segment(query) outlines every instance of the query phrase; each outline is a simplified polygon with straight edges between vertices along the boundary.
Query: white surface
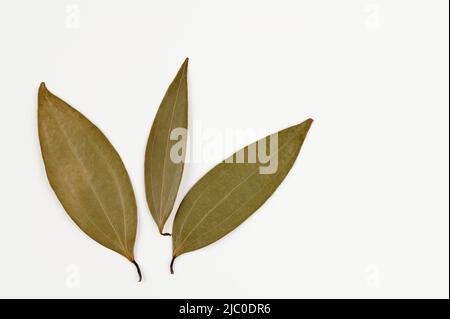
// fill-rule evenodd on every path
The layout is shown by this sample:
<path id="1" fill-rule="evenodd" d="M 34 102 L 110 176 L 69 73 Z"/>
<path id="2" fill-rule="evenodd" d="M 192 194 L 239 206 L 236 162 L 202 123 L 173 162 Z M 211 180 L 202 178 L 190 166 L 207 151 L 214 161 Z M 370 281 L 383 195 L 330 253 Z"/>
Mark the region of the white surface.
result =
<path id="1" fill-rule="evenodd" d="M 181 1 L 6 1 L 0 3 L 0 134 L 1 148 L 0 297 L 144 297 L 148 298 L 195 297 L 277 297 L 296 298 L 335 297 L 449 297 L 448 128 L 448 1 Z M 159 236 L 146 207 L 143 180 L 143 156 L 148 132 L 163 94 L 185 57 L 190 57 L 190 121 L 223 133 L 228 128 L 271 128 L 277 130 L 312 117 L 316 120 L 295 166 L 273 197 L 250 219 L 230 235 L 215 244 L 177 259 L 173 277 L 168 270 L 171 253 L 171 239 Z M 120 153 L 132 179 L 138 201 L 139 224 L 136 254 L 146 280 L 138 285 L 134 265 L 86 237 L 66 215 L 47 183 L 38 145 L 36 118 L 36 96 L 39 82 L 45 81 L 50 90 L 77 108 L 102 129 Z M 180 197 L 214 164 L 196 161 L 186 167 Z M 191 152 L 209 141 L 194 140 Z M 236 147 L 225 147 L 225 154 L 233 153 Z M 220 150 L 220 143 L 207 146 Z M 220 151 L 212 160 L 221 161 Z M 240 146 L 254 140 L 243 139 Z"/>

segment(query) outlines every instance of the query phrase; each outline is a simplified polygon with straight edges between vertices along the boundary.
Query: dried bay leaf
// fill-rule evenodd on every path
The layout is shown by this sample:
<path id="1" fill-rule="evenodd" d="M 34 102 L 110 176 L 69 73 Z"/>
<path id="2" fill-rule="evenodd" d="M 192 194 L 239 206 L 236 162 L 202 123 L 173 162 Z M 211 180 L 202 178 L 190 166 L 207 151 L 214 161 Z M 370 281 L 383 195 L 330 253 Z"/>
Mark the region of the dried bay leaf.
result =
<path id="1" fill-rule="evenodd" d="M 186 136 L 188 121 L 188 95 L 187 78 L 188 60 L 187 57 L 174 79 L 168 88 L 156 114 L 150 133 L 147 144 L 145 155 L 145 185 L 147 202 L 152 216 L 158 226 L 159 232 L 163 235 L 171 235 L 163 232 L 164 226 L 173 208 L 176 198 L 183 173 L 187 134 Z"/>
<path id="2" fill-rule="evenodd" d="M 173 257 L 170 267 L 173 274 L 173 263 L 176 257 L 206 246 L 218 240 L 236 228 L 261 206 L 272 194 L 284 179 L 291 168 L 298 155 L 304 140 L 313 121 L 309 119 L 304 122 L 268 136 L 253 144 L 247 146 L 216 166 L 203 176 L 189 191 L 182 201 L 175 217 L 172 234 L 173 248 Z M 263 163 L 259 156 L 255 161 L 255 151 L 262 149 L 264 154 L 266 149 L 269 150 L 270 160 L 277 160 L 277 169 L 270 173 L 263 173 L 262 165 L 269 162 L 269 159 Z M 278 141 L 274 149 L 264 147 L 269 140 Z M 247 156 L 247 160 L 238 162 L 237 158 L 242 158 L 243 154 Z"/>
<path id="3" fill-rule="evenodd" d="M 84 116 L 68 104 L 47 90 L 43 82 L 39 87 L 38 100 L 38 123 L 39 139 L 46 172 L 50 184 L 63 207 L 74 222 L 90 237 L 102 245 L 124 256 L 136 266 L 140 281 L 142 278 L 140 270 L 134 258 L 134 248 L 137 224 L 137 210 L 135 197 L 129 177 L 124 165 L 118 153 L 99 129 Z"/>

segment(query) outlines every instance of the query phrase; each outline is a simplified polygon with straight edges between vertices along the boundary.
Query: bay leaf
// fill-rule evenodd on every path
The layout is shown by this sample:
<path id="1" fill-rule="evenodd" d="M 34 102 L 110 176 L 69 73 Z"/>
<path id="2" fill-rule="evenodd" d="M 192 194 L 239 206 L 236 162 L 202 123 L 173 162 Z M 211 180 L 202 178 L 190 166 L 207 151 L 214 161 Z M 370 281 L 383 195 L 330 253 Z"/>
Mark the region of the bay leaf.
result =
<path id="1" fill-rule="evenodd" d="M 294 163 L 313 120 L 309 119 L 299 124 L 288 128 L 266 137 L 240 150 L 216 166 L 207 173 L 191 188 L 182 201 L 175 217 L 172 234 L 173 250 L 173 257 L 170 267 L 173 274 L 173 265 L 175 258 L 181 255 L 204 247 L 218 240 L 236 228 L 258 209 L 272 194 L 284 179 Z M 277 163 L 276 168 L 270 172 L 264 171 L 272 161 Z M 271 147 L 266 146 L 270 141 Z M 267 157 L 259 155 L 264 153 Z M 268 149 L 270 155 L 266 154 Z"/>
<path id="2" fill-rule="evenodd" d="M 150 131 L 145 154 L 145 184 L 147 203 L 152 216 L 156 223 L 161 235 L 171 235 L 163 231 L 166 222 L 172 211 L 177 195 L 183 172 L 186 147 L 188 118 L 188 93 L 187 80 L 188 58 L 186 59 L 168 88 L 163 98 L 156 115 Z"/>
<path id="3" fill-rule="evenodd" d="M 124 256 L 136 266 L 140 281 L 142 277 L 140 269 L 134 258 L 134 248 L 137 224 L 137 210 L 135 197 L 129 177 L 124 165 L 119 155 L 111 144 L 101 131 L 83 115 L 68 104 L 47 90 L 43 82 L 39 87 L 38 100 L 38 127 L 41 150 L 47 176 L 53 190 L 67 213 L 83 232 L 102 245 Z"/>

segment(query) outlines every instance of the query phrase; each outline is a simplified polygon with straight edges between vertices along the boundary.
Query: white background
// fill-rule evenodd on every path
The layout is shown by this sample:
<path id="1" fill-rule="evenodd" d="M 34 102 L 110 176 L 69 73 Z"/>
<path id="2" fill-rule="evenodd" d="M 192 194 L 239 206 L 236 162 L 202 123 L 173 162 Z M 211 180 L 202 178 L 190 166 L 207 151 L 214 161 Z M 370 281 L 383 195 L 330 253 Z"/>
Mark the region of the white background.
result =
<path id="1" fill-rule="evenodd" d="M 449 297 L 448 123 L 448 1 L 263 1 L 259 0 L 211 1 L 80 1 L 36 1 L 2 0 L 0 6 L 0 139 L 1 143 L 0 188 L 1 199 L 0 244 L 0 297 L 143 297 L 147 298 L 242 297 L 292 298 Z M 159 236 L 146 206 L 143 179 L 143 157 L 148 134 L 155 112 L 166 89 L 185 57 L 189 56 L 190 121 L 221 132 L 230 128 L 283 128 L 311 117 L 316 119 L 296 164 L 276 193 L 255 215 L 224 239 L 208 247 L 177 258 L 174 276 L 170 275 L 171 239 Z M 39 82 L 45 81 L 49 89 L 84 113 L 107 135 L 122 157 L 132 179 L 138 202 L 139 221 L 136 254 L 146 280 L 138 284 L 134 267 L 122 257 L 102 247 L 83 234 L 66 215 L 47 182 L 38 144 L 36 116 L 36 96 Z M 187 164 L 179 198 L 213 165 L 212 161 Z M 191 145 L 192 151 L 207 143 L 197 139 Z M 238 149 L 233 147 L 225 149 L 227 155 Z M 239 146 L 254 141 L 243 139 Z M 221 153 L 213 161 L 223 160 Z"/>

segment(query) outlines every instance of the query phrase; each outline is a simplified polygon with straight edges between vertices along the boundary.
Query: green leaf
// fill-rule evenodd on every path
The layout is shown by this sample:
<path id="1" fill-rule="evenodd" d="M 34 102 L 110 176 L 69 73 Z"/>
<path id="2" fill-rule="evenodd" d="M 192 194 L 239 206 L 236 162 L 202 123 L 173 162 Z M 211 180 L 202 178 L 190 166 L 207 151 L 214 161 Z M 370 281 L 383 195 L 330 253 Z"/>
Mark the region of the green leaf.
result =
<path id="1" fill-rule="evenodd" d="M 230 232 L 242 223 L 268 199 L 284 179 L 294 163 L 313 120 L 309 119 L 304 122 L 268 136 L 242 149 L 213 168 L 206 174 L 192 187 L 183 200 L 178 210 L 174 221 L 172 237 L 173 243 L 173 257 L 170 270 L 173 274 L 173 262 L 177 256 L 206 246 L 218 240 Z M 267 158 L 262 157 L 259 153 L 266 154 Z M 271 142 L 271 147 L 267 147 L 267 142 Z M 276 169 L 269 170 L 272 165 Z"/>
<path id="2" fill-rule="evenodd" d="M 172 211 L 177 195 L 183 172 L 186 147 L 188 118 L 188 97 L 187 78 L 188 60 L 187 57 L 167 90 L 158 110 L 149 135 L 145 155 L 145 185 L 147 202 L 151 213 L 158 227 L 159 231 L 162 235 L 170 235 L 163 232 L 164 226 Z"/>
<path id="3" fill-rule="evenodd" d="M 84 116 L 68 104 L 47 90 L 43 82 L 39 87 L 38 102 L 38 121 L 39 139 L 47 176 L 51 186 L 62 205 L 73 221 L 89 236 L 102 245 L 124 256 L 135 265 L 141 281 L 141 274 L 133 253 L 135 241 L 137 224 L 137 213 L 136 202 L 130 180 L 121 158 L 102 132 Z"/>

